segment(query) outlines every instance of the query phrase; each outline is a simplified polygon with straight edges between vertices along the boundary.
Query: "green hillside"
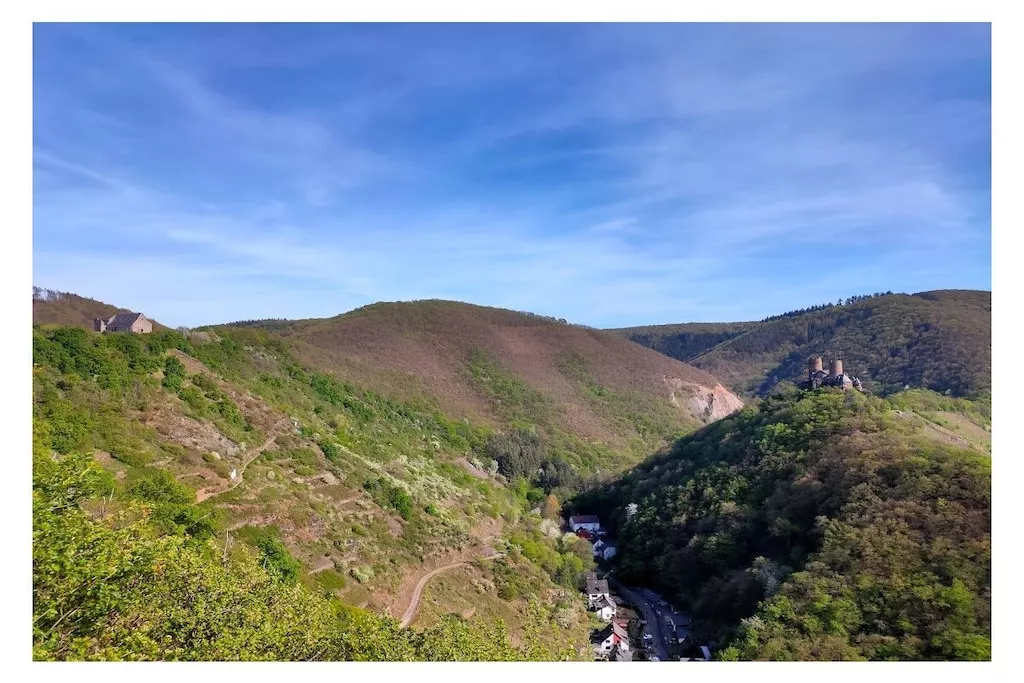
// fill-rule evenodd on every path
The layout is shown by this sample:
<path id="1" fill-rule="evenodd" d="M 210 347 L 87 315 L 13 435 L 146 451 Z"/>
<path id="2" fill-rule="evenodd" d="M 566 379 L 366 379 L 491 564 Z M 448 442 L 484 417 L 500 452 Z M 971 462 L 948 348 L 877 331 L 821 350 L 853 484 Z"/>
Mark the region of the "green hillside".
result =
<path id="1" fill-rule="evenodd" d="M 991 293 L 982 291 L 944 290 L 914 294 L 891 294 L 852 298 L 845 302 L 787 313 L 756 323 L 675 325 L 662 328 L 627 328 L 615 332 L 713 374 L 742 395 L 763 395 L 780 381 L 797 381 L 803 378 L 809 355 L 842 356 L 846 371 L 862 379 L 873 392 L 887 394 L 909 388 L 924 388 L 959 396 L 978 396 L 991 388 Z"/>
<path id="2" fill-rule="evenodd" d="M 989 414 L 987 406 L 930 394 L 897 395 L 891 400 L 824 388 L 815 392 L 781 391 L 683 439 L 615 481 L 572 500 L 572 509 L 598 513 L 613 524 L 620 542 L 616 568 L 624 581 L 655 587 L 693 614 L 698 640 L 715 642 L 723 659 L 812 660 L 901 659 L 990 659 L 991 617 L 990 458 L 981 447 L 960 448 L 931 431 L 913 410 L 940 410 L 960 416 L 984 432 Z"/>
<path id="3" fill-rule="evenodd" d="M 501 623 L 471 623 L 450 614 L 423 631 L 399 628 L 395 621 L 350 607 L 320 591 L 296 583 L 293 565 L 279 545 L 267 544 L 256 552 L 243 551 L 225 560 L 193 530 L 182 534 L 167 533 L 152 521 L 169 505 L 177 505 L 180 515 L 199 518 L 183 498 L 170 502 L 179 492 L 171 480 L 161 487 L 136 487 L 132 495 L 123 496 L 112 477 L 87 456 L 69 456 L 56 461 L 42 455 L 35 460 L 33 500 L 33 659 L 38 660 L 210 660 L 329 661 L 334 660 L 533 661 L 573 655 L 572 650 L 560 653 L 543 644 L 538 633 L 530 632 L 522 645 L 513 645 Z"/>
<path id="4" fill-rule="evenodd" d="M 579 657 L 586 650 L 587 622 L 574 580 L 586 567 L 573 540 L 553 539 L 539 531 L 543 519 L 535 512 L 547 490 L 526 479 L 489 473 L 486 454 L 496 436 L 492 430 L 347 384 L 296 362 L 283 342 L 255 329 L 183 334 L 166 330 L 149 335 L 97 334 L 75 327 L 36 327 L 33 332 L 33 408 L 37 517 L 34 527 L 35 653 L 36 659 L 330 659 L 335 658 L 494 659 Z M 490 609 L 466 622 L 457 606 L 415 621 L 411 631 L 392 622 L 408 605 L 416 580 L 432 569 L 459 562 L 476 562 L 485 578 L 476 602 Z M 510 566 L 520 578 L 517 591 L 501 590 Z M 242 606 L 228 617 L 219 607 L 238 600 Z M 198 597 L 192 584 L 205 587 Z"/>

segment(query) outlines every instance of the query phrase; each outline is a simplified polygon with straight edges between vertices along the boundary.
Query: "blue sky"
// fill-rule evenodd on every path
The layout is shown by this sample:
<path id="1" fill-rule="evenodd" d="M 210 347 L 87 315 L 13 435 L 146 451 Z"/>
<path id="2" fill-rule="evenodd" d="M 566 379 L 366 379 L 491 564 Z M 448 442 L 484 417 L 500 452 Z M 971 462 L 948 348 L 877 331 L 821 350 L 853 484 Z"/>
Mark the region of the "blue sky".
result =
<path id="1" fill-rule="evenodd" d="M 331 316 L 371 302 L 441 297 L 535 312 L 601 327 L 692 321 L 746 320 L 864 292 L 990 287 L 990 32 L 987 25 L 637 24 L 570 25 L 36 24 L 34 31 L 34 285 L 78 293 L 145 312 L 169 325 L 194 325 L 250 318 Z"/>

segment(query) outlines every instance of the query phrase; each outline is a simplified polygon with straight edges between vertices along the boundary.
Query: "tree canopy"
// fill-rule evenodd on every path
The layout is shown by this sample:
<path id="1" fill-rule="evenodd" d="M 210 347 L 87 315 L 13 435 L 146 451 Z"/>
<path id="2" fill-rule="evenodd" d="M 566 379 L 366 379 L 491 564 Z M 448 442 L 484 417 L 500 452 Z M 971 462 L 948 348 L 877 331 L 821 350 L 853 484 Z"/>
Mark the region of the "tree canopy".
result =
<path id="1" fill-rule="evenodd" d="M 941 444 L 925 437 L 895 414 L 893 403 L 854 392 L 824 389 L 813 392 L 782 391 L 698 432 L 614 482 L 581 495 L 569 507 L 597 512 L 615 527 L 620 541 L 617 561 L 622 578 L 657 587 L 692 612 L 701 636 L 725 644 L 724 657 L 743 659 L 987 659 L 990 651 L 990 461 L 986 455 Z"/>

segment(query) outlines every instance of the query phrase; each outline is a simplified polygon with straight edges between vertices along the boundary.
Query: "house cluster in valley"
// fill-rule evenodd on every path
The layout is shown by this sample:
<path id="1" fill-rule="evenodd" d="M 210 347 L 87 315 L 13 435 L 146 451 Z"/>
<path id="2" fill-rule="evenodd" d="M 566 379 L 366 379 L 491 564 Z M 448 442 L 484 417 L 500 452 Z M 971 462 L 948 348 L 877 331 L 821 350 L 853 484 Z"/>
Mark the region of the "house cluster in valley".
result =
<path id="1" fill-rule="evenodd" d="M 606 661 L 659 661 L 663 659 L 674 659 L 680 661 L 707 661 L 711 659 L 710 646 L 696 646 L 691 635 L 690 616 L 676 610 L 657 594 L 648 589 L 632 589 L 608 579 L 612 571 L 606 571 L 603 579 L 593 570 L 585 575 L 582 588 L 586 596 L 588 608 L 601 621 L 608 624 L 593 632 L 591 638 L 595 659 Z M 616 555 L 616 547 L 596 515 L 573 515 L 568 520 L 569 531 L 593 543 L 595 560 L 607 570 L 607 562 Z"/>
<path id="2" fill-rule="evenodd" d="M 602 528 L 598 517 L 594 515 L 577 515 L 569 518 L 569 529 L 578 536 L 593 543 L 593 554 L 596 559 L 610 560 L 616 554 L 617 550 L 615 546 L 607 541 L 607 532 Z"/>

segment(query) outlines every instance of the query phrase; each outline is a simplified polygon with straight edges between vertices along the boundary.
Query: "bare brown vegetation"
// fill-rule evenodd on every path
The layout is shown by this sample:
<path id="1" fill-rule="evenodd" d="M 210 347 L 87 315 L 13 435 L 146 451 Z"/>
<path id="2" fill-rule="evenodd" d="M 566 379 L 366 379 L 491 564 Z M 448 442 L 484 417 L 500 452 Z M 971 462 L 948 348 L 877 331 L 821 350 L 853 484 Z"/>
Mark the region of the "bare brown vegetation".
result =
<path id="1" fill-rule="evenodd" d="M 121 308 L 89 298 L 70 293 L 42 289 L 33 287 L 33 323 L 40 325 L 66 325 L 93 329 L 93 318 L 109 318 L 117 313 L 129 312 L 129 309 Z M 154 329 L 166 329 L 165 327 L 153 321 Z"/>
<path id="2" fill-rule="evenodd" d="M 506 371 L 517 376 L 560 408 L 556 419 L 559 426 L 584 438 L 613 442 L 622 436 L 620 430 L 588 401 L 583 388 L 559 368 L 568 353 L 582 359 L 593 381 L 613 391 L 655 396 L 676 408 L 680 419 L 703 422 L 706 416 L 678 393 L 684 386 L 689 394 L 723 393 L 717 381 L 710 375 L 610 333 L 578 327 L 508 310 L 444 301 L 374 304 L 331 319 L 301 321 L 278 333 L 294 342 L 303 361 L 328 369 L 341 378 L 404 400 L 417 399 L 433 402 L 450 414 L 498 424 L 501 420 L 493 405 L 466 376 L 464 366 L 474 350 L 483 350 Z"/>

